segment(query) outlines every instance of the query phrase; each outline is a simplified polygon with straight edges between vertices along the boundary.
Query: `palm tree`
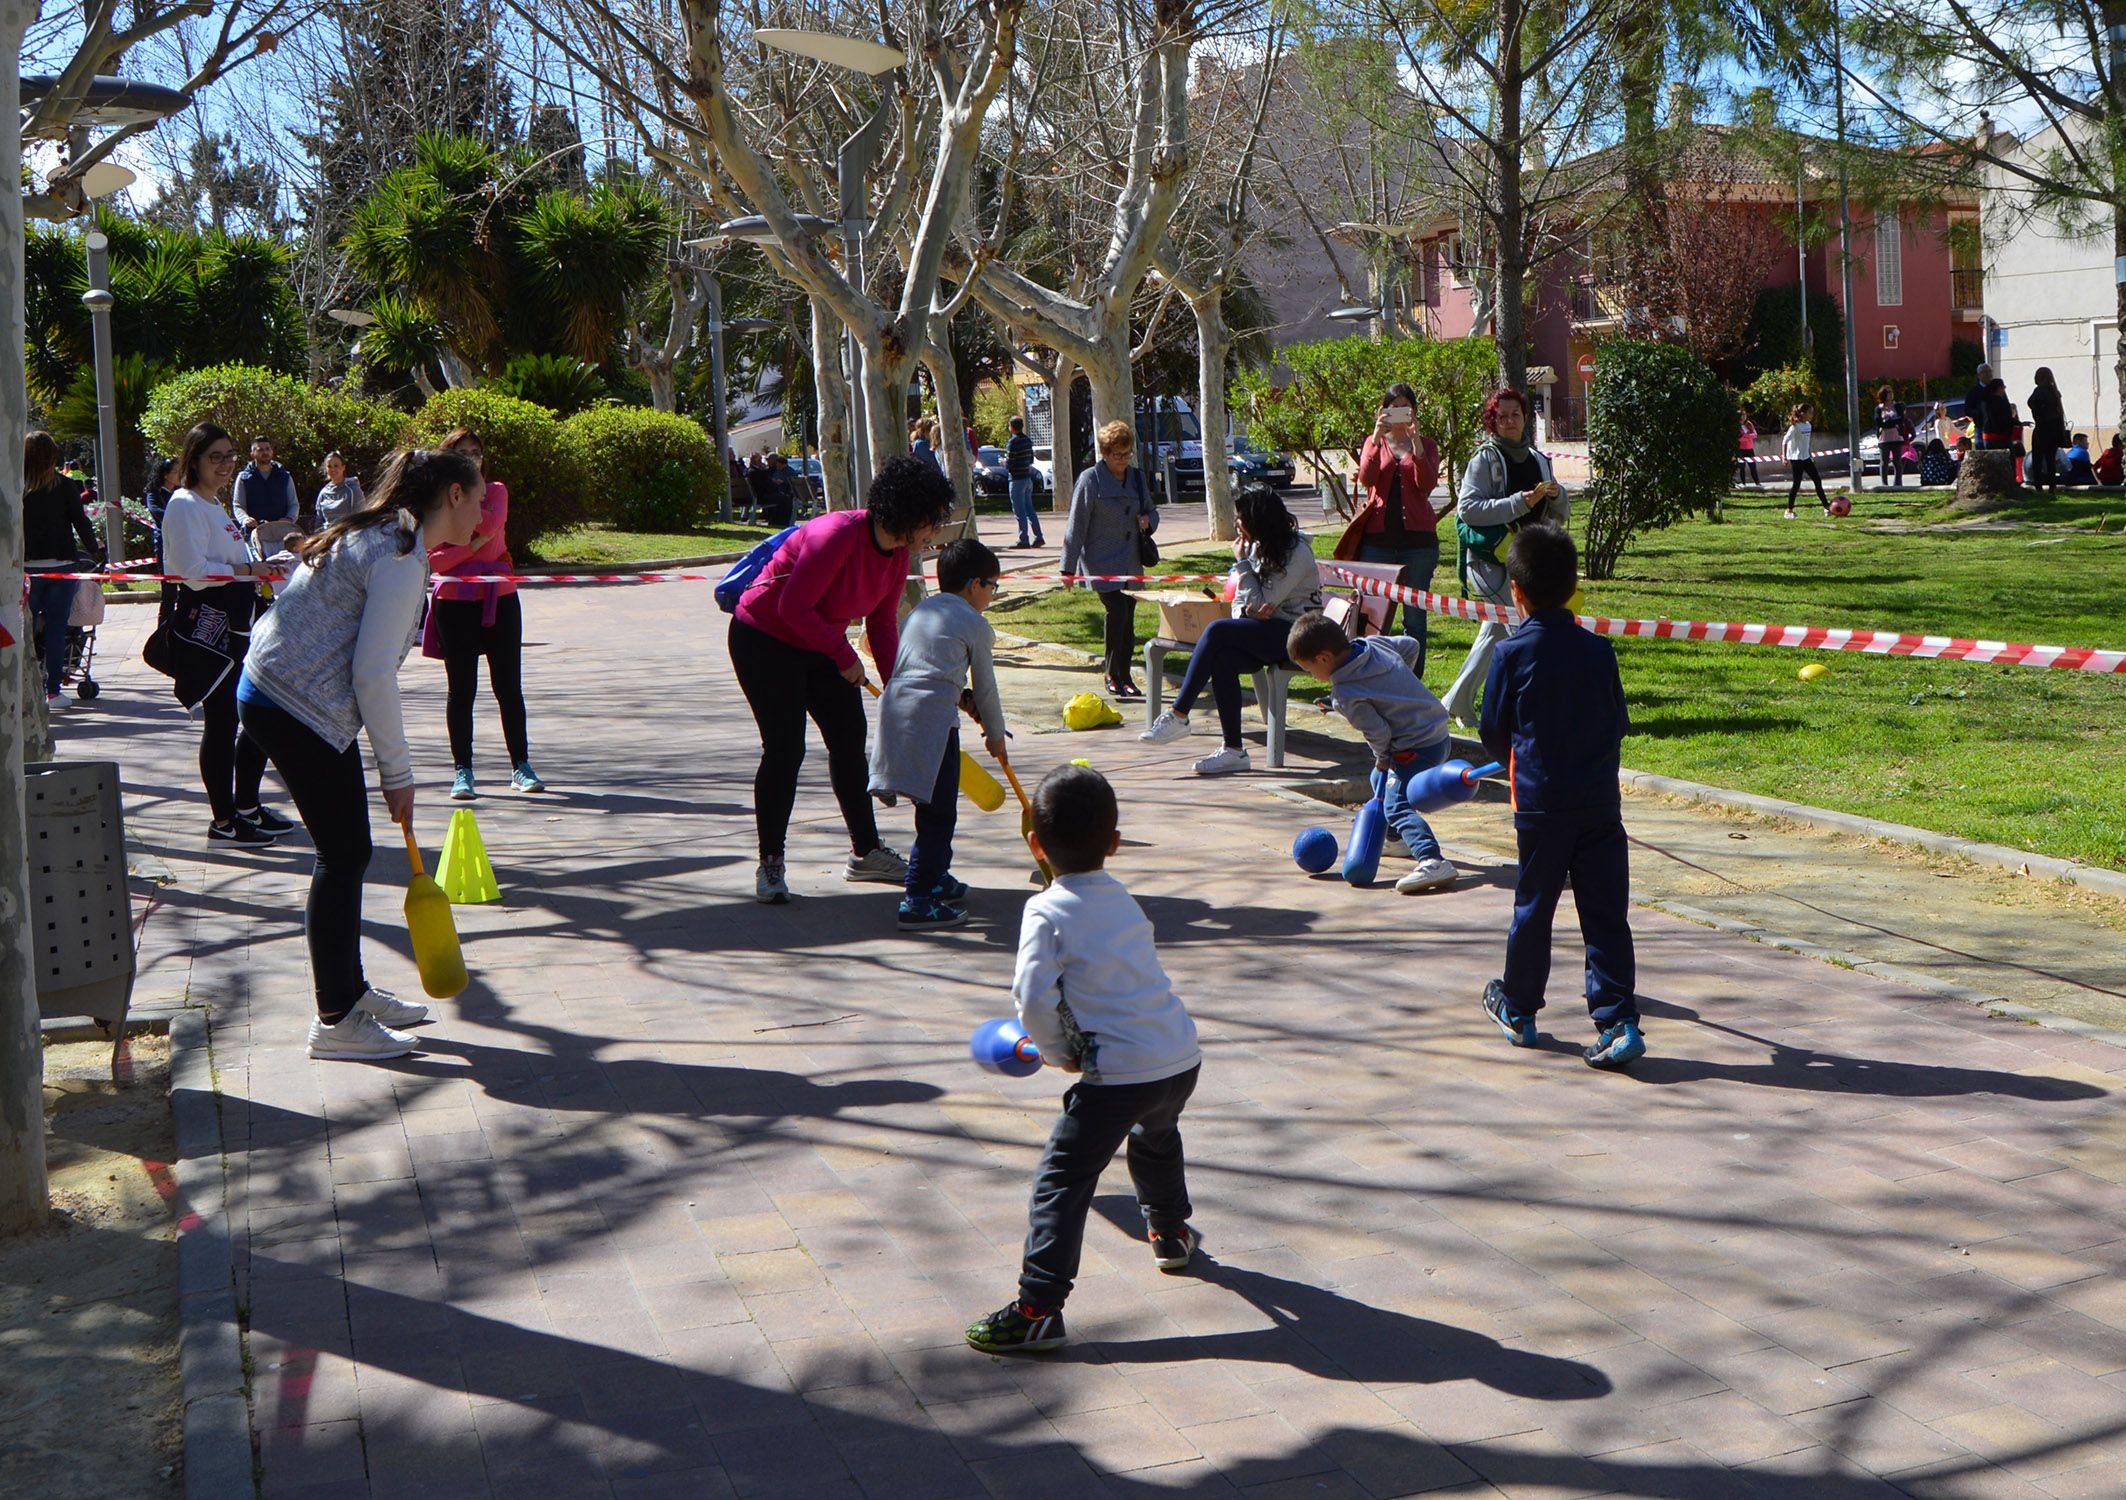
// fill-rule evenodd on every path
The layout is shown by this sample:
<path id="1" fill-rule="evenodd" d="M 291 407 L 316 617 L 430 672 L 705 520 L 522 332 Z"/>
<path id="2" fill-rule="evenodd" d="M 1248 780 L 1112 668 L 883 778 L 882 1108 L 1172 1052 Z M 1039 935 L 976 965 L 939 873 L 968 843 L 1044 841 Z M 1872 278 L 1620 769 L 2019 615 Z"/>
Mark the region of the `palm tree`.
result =
<path id="1" fill-rule="evenodd" d="M 436 386 L 428 371 L 443 359 L 445 341 L 440 323 L 426 307 L 411 299 L 385 292 L 373 300 L 369 308 L 373 321 L 363 330 L 357 350 L 363 362 L 379 370 L 407 372 L 424 398 L 435 395 Z"/>
<path id="2" fill-rule="evenodd" d="M 475 368 L 496 368 L 500 327 L 497 304 L 507 291 L 504 258 L 496 253 L 489 211 L 500 161 L 493 151 L 472 138 L 430 133 L 416 139 L 414 162 L 387 175 L 356 211 L 344 245 L 357 271 L 373 284 L 402 295 L 430 310 L 442 333 L 446 353 Z"/>
<path id="3" fill-rule="evenodd" d="M 676 221 L 666 202 L 643 183 L 625 180 L 595 187 L 588 197 L 561 190 L 544 191 L 515 222 L 519 250 L 545 316 L 563 327 L 562 348 L 587 364 L 600 365 L 610 356 L 631 299 L 662 270 Z"/>

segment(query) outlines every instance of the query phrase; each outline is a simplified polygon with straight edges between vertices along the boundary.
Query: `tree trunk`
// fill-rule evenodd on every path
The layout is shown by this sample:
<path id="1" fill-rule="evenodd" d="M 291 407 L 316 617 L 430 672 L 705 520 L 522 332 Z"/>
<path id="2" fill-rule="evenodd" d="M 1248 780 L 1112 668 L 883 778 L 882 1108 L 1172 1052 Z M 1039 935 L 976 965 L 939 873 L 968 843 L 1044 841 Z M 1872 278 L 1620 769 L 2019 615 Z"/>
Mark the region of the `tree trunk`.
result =
<path id="1" fill-rule="evenodd" d="M 1500 58 L 1498 150 L 1494 157 L 1499 177 L 1498 201 L 1495 209 L 1497 282 L 1494 322 L 1500 385 L 1517 390 L 1525 390 L 1527 366 L 1525 343 L 1525 286 L 1528 269 L 1521 165 L 1524 74 L 1522 70 L 1521 30 L 1518 0 L 1510 0 L 1502 9 L 1509 39 Z"/>
<path id="2" fill-rule="evenodd" d="M 2126 145 L 2120 144 L 2119 128 L 2126 123 L 2126 0 L 2101 0 L 2101 20 L 2108 43 L 2108 67 L 2105 71 L 2106 96 L 2104 106 L 2109 118 L 2105 136 L 2113 145 L 2114 154 L 2111 166 L 2115 266 L 2126 267 Z M 2115 276 L 2115 310 L 2118 326 L 2114 375 L 2120 407 L 2119 430 L 2126 431 L 2126 274 Z"/>
<path id="3" fill-rule="evenodd" d="M 1228 417 L 1224 371 L 1231 338 L 1223 317 L 1224 285 L 1214 283 L 1203 298 L 1191 301 L 1199 341 L 1199 394 L 1196 410 L 1202 433 L 1206 508 L 1210 541 L 1231 541 L 1235 535 L 1235 515 L 1230 470 L 1226 461 Z"/>
<path id="4" fill-rule="evenodd" d="M 23 609 L 22 473 L 19 463 L 0 464 L 0 621 L 15 642 L 0 649 L 0 1236 L 43 1226 L 50 1214 L 42 1099 L 42 1053 L 30 937 L 26 812 L 24 715 L 31 644 Z M 0 399 L 0 453 L 19 453 L 27 427 L 24 357 L 24 228 L 21 192 L 0 195 Z M 0 15 L 0 170 L 9 184 L 19 183 L 22 163 L 18 85 L 20 46 L 36 6 L 5 0 Z"/>
<path id="5" fill-rule="evenodd" d="M 1051 385 L 1051 413 L 1052 427 L 1051 450 L 1052 481 L 1051 508 L 1055 513 L 1067 513 L 1076 482 L 1075 455 L 1071 440 L 1076 364 L 1066 355 L 1057 353 Z"/>
<path id="6" fill-rule="evenodd" d="M 953 515 L 939 531 L 937 545 L 977 536 L 977 519 L 971 459 L 966 443 L 965 424 L 956 362 L 947 343 L 935 340 L 926 352 L 925 365 L 930 374 L 936 399 L 940 429 L 934 446 L 945 462 L 945 471 L 952 484 L 957 499 Z"/>
<path id="7" fill-rule="evenodd" d="M 849 391 L 841 367 L 841 325 L 830 306 L 818 297 L 810 299 L 811 338 L 817 418 L 817 438 L 827 509 L 834 510 L 852 509 L 862 503 L 853 483 Z"/>
<path id="8" fill-rule="evenodd" d="M 1125 330 L 1120 340 L 1103 350 L 1103 359 L 1083 364 L 1090 388 L 1096 462 L 1099 431 L 1110 422 L 1121 421 L 1134 433 L 1136 429 L 1134 406 L 1133 378 Z M 1137 455 L 1139 464 L 1151 461 L 1149 455 L 1141 452 Z"/>

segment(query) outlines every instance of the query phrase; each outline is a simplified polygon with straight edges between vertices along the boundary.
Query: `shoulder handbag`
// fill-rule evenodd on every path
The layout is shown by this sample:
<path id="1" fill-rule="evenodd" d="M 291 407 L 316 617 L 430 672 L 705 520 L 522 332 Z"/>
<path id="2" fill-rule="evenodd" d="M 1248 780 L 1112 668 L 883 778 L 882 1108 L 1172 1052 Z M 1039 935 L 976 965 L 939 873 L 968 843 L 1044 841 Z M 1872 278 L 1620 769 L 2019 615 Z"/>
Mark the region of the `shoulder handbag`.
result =
<path id="1" fill-rule="evenodd" d="M 1137 554 L 1140 566 L 1146 568 L 1156 565 L 1160 559 L 1160 550 L 1149 530 L 1139 528 L 1136 533 Z M 1142 469 L 1133 469 L 1143 509 L 1139 514 L 1148 516 L 1153 513 L 1146 482 Z"/>
<path id="2" fill-rule="evenodd" d="M 177 601 L 175 596 L 177 585 L 165 582 L 158 622 L 142 644 L 141 657 L 145 665 L 164 676 L 174 678 L 175 670 L 171 632 Z"/>

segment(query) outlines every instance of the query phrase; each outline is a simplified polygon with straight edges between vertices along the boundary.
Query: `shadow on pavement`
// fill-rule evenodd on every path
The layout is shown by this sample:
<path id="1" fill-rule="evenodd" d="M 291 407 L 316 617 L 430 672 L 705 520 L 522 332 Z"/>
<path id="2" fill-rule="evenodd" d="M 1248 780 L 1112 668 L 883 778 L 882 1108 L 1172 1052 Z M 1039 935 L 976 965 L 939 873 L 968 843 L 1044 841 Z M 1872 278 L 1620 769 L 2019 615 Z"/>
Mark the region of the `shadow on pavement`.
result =
<path id="1" fill-rule="evenodd" d="M 1770 1056 L 1762 1063 L 1718 1063 L 1680 1057 L 1656 1049 L 1623 1073 L 1641 1082 L 1660 1085 L 1716 1080 L 1817 1092 L 1836 1092 L 1912 1098 L 1989 1094 L 2042 1102 L 2066 1102 L 2104 1097 L 2107 1091 L 2087 1082 L 2040 1075 L 1856 1057 L 1781 1044 L 1705 1019 L 1700 1013 L 1685 1006 L 1640 997 L 1641 1010 L 1646 1016 L 1683 1020 L 1765 1046 Z"/>

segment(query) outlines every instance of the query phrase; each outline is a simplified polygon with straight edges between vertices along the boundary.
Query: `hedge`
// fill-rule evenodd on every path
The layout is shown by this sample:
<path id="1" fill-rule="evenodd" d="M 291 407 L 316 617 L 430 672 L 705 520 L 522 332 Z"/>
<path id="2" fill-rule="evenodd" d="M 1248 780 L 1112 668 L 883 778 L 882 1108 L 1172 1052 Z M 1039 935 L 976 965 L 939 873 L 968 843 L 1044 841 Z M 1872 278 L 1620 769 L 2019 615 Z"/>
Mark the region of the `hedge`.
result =
<path id="1" fill-rule="evenodd" d="M 1589 579 L 1611 579 L 1621 554 L 1636 537 L 1698 513 L 1717 518 L 1719 503 L 1732 481 L 1739 412 L 1735 398 L 1709 366 L 1682 346 L 1613 340 L 1597 347 L 1600 375 L 1589 391 L 1588 432 L 1592 478 L 1585 492 L 1585 535 L 1581 572 Z"/>
<path id="2" fill-rule="evenodd" d="M 588 408 L 567 418 L 563 424 L 581 442 L 590 471 L 592 516 L 631 530 L 656 531 L 682 530 L 715 518 L 727 485 L 726 469 L 717 460 L 705 430 L 692 418 L 635 407 L 604 406 Z"/>
<path id="3" fill-rule="evenodd" d="M 586 452 L 578 434 L 546 408 L 488 390 L 457 388 L 438 392 L 417 411 L 411 421 L 411 440 L 433 446 L 451 431 L 462 426 L 478 432 L 484 445 L 488 473 L 508 486 L 510 502 L 506 541 L 514 555 L 531 556 L 536 538 L 581 524 L 591 516 L 593 488 Z"/>
<path id="4" fill-rule="evenodd" d="M 353 471 L 371 485 L 386 454 L 406 440 L 407 418 L 391 407 L 309 386 L 301 380 L 254 366 L 227 364 L 186 372 L 159 384 L 148 397 L 140 430 L 159 453 L 179 453 L 185 433 L 200 421 L 213 421 L 227 430 L 241 450 L 253 436 L 264 434 L 274 439 L 278 459 L 289 468 L 305 501 L 322 482 L 321 463 L 327 451 L 340 451 Z"/>

